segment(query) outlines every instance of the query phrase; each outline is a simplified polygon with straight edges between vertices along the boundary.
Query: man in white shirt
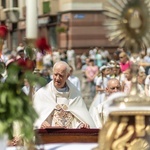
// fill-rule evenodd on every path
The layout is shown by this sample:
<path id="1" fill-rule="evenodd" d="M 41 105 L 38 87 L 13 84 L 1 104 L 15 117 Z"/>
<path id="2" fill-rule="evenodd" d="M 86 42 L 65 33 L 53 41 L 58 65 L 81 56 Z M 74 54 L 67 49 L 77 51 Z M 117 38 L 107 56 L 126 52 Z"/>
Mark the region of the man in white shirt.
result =
<path id="1" fill-rule="evenodd" d="M 67 50 L 67 60 L 68 64 L 72 66 L 74 70 L 76 70 L 75 61 L 75 51 L 74 50 L 70 48 L 71 49 Z"/>
<path id="2" fill-rule="evenodd" d="M 34 104 L 34 107 L 37 112 L 39 116 L 39 117 L 35 123 L 35 126 L 38 128 L 59 127 L 72 128 L 90 128 L 95 127 L 95 125 L 88 111 L 79 91 L 77 89 L 68 79 L 68 78 L 70 74 L 70 68 L 68 64 L 65 62 L 62 61 L 55 63 L 53 67 L 53 79 L 47 86 L 40 89 L 35 93 L 33 104 Z"/>

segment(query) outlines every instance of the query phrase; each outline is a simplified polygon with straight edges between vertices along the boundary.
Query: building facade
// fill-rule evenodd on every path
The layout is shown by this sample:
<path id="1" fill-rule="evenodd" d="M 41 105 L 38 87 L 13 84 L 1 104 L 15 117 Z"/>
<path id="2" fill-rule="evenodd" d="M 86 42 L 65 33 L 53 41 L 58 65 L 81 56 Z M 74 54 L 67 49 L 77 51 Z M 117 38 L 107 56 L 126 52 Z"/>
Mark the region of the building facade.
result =
<path id="1" fill-rule="evenodd" d="M 66 50 L 70 48 L 75 49 L 77 53 L 81 53 L 83 51 L 88 51 L 92 47 L 104 47 L 108 49 L 112 49 L 117 46 L 107 40 L 105 28 L 103 27 L 103 23 L 105 18 L 103 14 L 103 0 L 82 0 L 84 1 L 78 0 L 38 0 L 37 2 L 38 16 L 37 20 L 38 24 L 38 37 L 45 36 L 48 42 L 53 49 L 57 48 Z M 16 49 L 19 43 L 23 42 L 26 35 L 26 0 L 0 0 L 0 13 L 1 11 L 0 19 L 1 23 L 6 23 L 9 29 L 9 33 L 7 41 L 7 47 L 10 49 Z M 8 15 L 9 10 L 13 10 L 14 15 Z M 31 24 L 32 27 L 32 21 Z M 18 14 L 19 11 L 19 16 Z M 14 20 L 9 20 L 12 19 Z"/>

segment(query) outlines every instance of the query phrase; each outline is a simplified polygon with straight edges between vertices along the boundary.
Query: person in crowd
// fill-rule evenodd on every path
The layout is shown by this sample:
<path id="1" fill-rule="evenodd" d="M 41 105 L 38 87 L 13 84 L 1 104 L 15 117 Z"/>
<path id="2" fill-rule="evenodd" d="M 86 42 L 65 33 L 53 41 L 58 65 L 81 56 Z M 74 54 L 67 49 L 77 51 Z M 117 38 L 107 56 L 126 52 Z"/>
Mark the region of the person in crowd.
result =
<path id="1" fill-rule="evenodd" d="M 123 92 L 127 93 L 125 94 L 130 94 L 130 92 L 132 88 L 132 81 L 133 73 L 131 69 L 128 69 L 124 71 L 125 79 L 122 84 L 122 88 Z"/>
<path id="2" fill-rule="evenodd" d="M 56 62 L 57 62 L 61 60 L 61 58 L 60 53 L 58 49 L 54 49 L 52 55 L 52 60 L 54 65 Z"/>
<path id="3" fill-rule="evenodd" d="M 24 82 L 24 86 L 22 87 L 22 91 L 27 95 L 31 94 L 30 93 L 30 89 L 31 91 L 30 85 L 27 79 L 25 77 Z"/>
<path id="4" fill-rule="evenodd" d="M 81 87 L 82 92 L 85 92 L 85 90 L 88 84 L 87 78 L 85 72 L 86 72 L 86 68 L 87 68 L 89 64 L 89 60 L 91 59 L 87 58 L 86 57 L 86 62 L 82 67 L 81 69 L 82 73 Z"/>
<path id="5" fill-rule="evenodd" d="M 114 61 L 114 63 L 113 64 L 111 64 L 111 71 L 112 71 L 112 73 L 111 75 L 110 78 L 115 78 L 118 79 L 120 81 L 121 87 L 122 87 L 122 84 L 125 79 L 125 75 L 121 72 L 120 66 L 118 62 Z M 122 89 L 122 88 L 121 89 Z"/>
<path id="6" fill-rule="evenodd" d="M 100 76 L 98 76 L 98 78 L 96 80 L 96 89 L 97 93 L 94 98 L 93 101 L 90 106 L 89 111 L 90 113 L 93 112 L 94 107 L 103 102 L 105 95 L 107 84 L 108 80 L 109 82 L 109 77 L 107 77 L 108 73 L 109 73 L 108 70 L 108 66 L 102 66 L 100 69 Z"/>
<path id="7" fill-rule="evenodd" d="M 103 125 L 107 119 L 108 115 L 108 109 L 105 109 L 104 106 L 105 105 L 107 104 L 109 96 L 113 94 L 114 93 L 120 92 L 121 90 L 121 86 L 119 80 L 115 78 L 111 79 L 110 79 L 107 84 L 105 95 L 104 97 L 103 95 L 103 98 L 102 103 L 100 103 L 94 106 L 92 110 L 90 112 L 91 117 L 92 117 L 97 128 L 102 128 Z"/>
<path id="8" fill-rule="evenodd" d="M 119 55 L 120 63 L 120 68 L 122 72 L 123 72 L 128 69 L 130 69 L 132 64 L 129 60 L 127 54 L 125 52 L 121 52 Z"/>
<path id="9" fill-rule="evenodd" d="M 72 66 L 75 71 L 76 69 L 76 65 L 75 67 L 76 62 L 75 58 L 76 60 L 75 50 L 70 47 L 67 51 L 67 60 L 68 64 Z"/>
<path id="10" fill-rule="evenodd" d="M 19 44 L 16 50 L 18 51 L 16 52 L 18 52 L 23 49 L 24 49 L 24 47 L 23 43 L 19 43 Z"/>
<path id="11" fill-rule="evenodd" d="M 89 51 L 89 58 L 93 60 L 95 65 L 96 65 L 96 55 L 98 48 L 99 47 L 93 47 L 95 48 L 91 48 Z"/>
<path id="12" fill-rule="evenodd" d="M 24 50 L 25 49 L 20 49 L 17 53 L 16 61 L 19 66 L 21 67 L 23 72 L 27 70 L 33 71 L 35 67 L 35 65 L 36 65 L 34 61 L 26 57 Z"/>
<path id="13" fill-rule="evenodd" d="M 70 77 L 69 75 L 68 79 L 76 88 L 77 86 L 77 88 L 80 92 L 81 88 L 80 81 L 78 77 L 73 75 L 73 67 L 70 65 L 69 64 L 70 68 Z"/>
<path id="14" fill-rule="evenodd" d="M 47 53 L 43 56 L 43 67 L 49 69 L 52 67 L 52 54 L 49 53 L 49 52 L 45 52 Z"/>
<path id="15" fill-rule="evenodd" d="M 81 58 L 82 66 L 86 64 L 86 62 L 87 56 L 85 52 L 83 52 L 80 58 Z"/>
<path id="16" fill-rule="evenodd" d="M 36 93 L 34 92 L 36 92 L 42 87 L 39 83 L 35 83 L 32 88 L 31 90 L 33 95 Z M 40 69 L 36 68 L 35 68 L 33 72 L 33 74 L 37 76 L 38 77 L 42 77 L 42 75 Z M 46 81 L 46 83 L 47 83 L 47 82 Z"/>
<path id="17" fill-rule="evenodd" d="M 60 61 L 56 63 L 55 63 L 53 67 L 53 80 L 48 84 L 44 87 L 40 89 L 35 93 L 33 101 L 33 105 L 39 117 L 36 121 L 34 125 L 38 128 L 58 127 L 71 128 L 91 128 L 95 127 L 95 125 L 87 109 L 86 105 L 83 100 L 80 92 L 68 79 L 68 78 L 70 74 L 70 68 L 69 66 L 66 62 Z"/>
<path id="18" fill-rule="evenodd" d="M 113 54 L 113 58 L 115 61 L 119 61 L 119 54 L 122 52 L 124 52 L 124 49 L 120 47 L 119 46 Z"/>
<path id="19" fill-rule="evenodd" d="M 147 55 L 143 58 L 145 65 L 146 76 L 147 75 L 149 75 L 150 73 L 150 49 L 147 50 Z"/>
<path id="20" fill-rule="evenodd" d="M 102 47 L 101 53 L 103 60 L 103 64 L 107 64 L 107 62 L 109 62 L 111 57 L 110 56 L 109 52 L 107 51 L 109 50 L 107 50 Z"/>
<path id="21" fill-rule="evenodd" d="M 48 83 L 52 80 L 50 72 L 50 69 L 46 68 L 43 68 L 40 73 L 41 73 L 41 75 L 46 81 L 46 83 Z"/>
<path id="22" fill-rule="evenodd" d="M 92 59 L 89 60 L 89 65 L 87 67 L 85 71 L 85 74 L 87 78 L 89 84 L 90 90 L 90 94 L 92 99 L 93 99 L 96 93 L 94 80 L 97 75 L 99 71 L 98 66 L 97 67 L 94 63 L 94 60 Z"/>
<path id="23" fill-rule="evenodd" d="M 138 70 L 137 81 L 137 89 L 139 94 L 143 96 L 145 96 L 145 82 L 146 76 L 144 67 L 140 66 Z"/>
<path id="24" fill-rule="evenodd" d="M 96 54 L 96 63 L 99 68 L 101 67 L 103 62 L 102 59 L 101 50 L 99 48 Z"/>
<path id="25" fill-rule="evenodd" d="M 67 62 L 67 52 L 65 50 L 61 50 L 60 53 L 60 57 L 61 61 L 63 61 Z"/>
<path id="26" fill-rule="evenodd" d="M 147 75 L 146 79 L 145 80 L 145 90 L 146 96 L 149 96 L 150 98 L 150 75 Z"/>
<path id="27" fill-rule="evenodd" d="M 81 69 L 82 65 L 81 55 L 76 55 L 76 69 L 79 70 Z"/>
<path id="28" fill-rule="evenodd" d="M 102 66 L 100 69 L 101 74 L 100 75 L 97 79 L 96 82 L 96 91 L 100 93 L 104 93 L 106 89 L 107 83 L 109 79 L 108 74 L 109 76 L 109 67 L 107 66 Z"/>

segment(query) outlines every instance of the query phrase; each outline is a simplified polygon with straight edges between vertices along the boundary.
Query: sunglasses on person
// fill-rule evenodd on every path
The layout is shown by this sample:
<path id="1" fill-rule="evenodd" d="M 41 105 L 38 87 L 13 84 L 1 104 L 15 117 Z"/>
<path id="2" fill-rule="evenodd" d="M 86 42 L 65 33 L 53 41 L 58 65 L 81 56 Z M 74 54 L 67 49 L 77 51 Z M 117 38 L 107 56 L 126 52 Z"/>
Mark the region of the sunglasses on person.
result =
<path id="1" fill-rule="evenodd" d="M 114 90 L 116 89 L 119 90 L 121 88 L 118 86 L 114 87 L 112 87 L 109 89 Z"/>

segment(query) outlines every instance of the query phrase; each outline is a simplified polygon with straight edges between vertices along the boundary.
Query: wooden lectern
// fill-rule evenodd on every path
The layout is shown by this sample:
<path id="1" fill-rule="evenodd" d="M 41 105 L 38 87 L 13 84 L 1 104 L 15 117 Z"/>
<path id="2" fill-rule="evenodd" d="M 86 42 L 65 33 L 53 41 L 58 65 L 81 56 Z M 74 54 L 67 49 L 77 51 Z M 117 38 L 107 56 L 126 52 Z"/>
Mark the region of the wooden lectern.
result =
<path id="1" fill-rule="evenodd" d="M 83 143 L 97 143 L 98 141 L 98 139 L 99 129 L 73 129 L 57 128 L 48 128 L 46 129 L 39 129 L 35 130 L 36 134 L 37 137 L 35 137 L 39 139 L 38 140 L 44 144 L 51 143 L 76 143 L 74 142 Z"/>

